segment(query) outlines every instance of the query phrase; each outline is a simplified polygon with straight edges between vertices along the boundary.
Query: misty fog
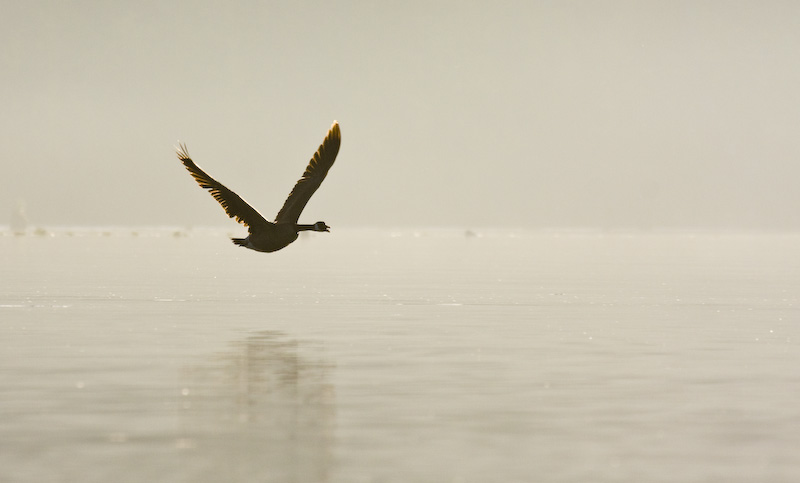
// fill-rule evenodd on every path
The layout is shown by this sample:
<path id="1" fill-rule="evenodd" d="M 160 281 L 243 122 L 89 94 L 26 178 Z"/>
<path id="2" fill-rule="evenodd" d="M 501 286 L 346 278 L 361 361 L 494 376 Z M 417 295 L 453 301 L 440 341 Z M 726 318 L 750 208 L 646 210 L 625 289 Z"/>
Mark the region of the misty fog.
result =
<path id="1" fill-rule="evenodd" d="M 5 2 L 0 20 L 1 60 L 0 172 L 7 187 L 0 193 L 0 224 L 10 224 L 21 202 L 31 223 L 43 225 L 234 225 L 190 179 L 174 155 L 173 145 L 185 141 L 197 163 L 268 216 L 274 216 L 334 118 L 341 123 L 343 145 L 336 165 L 302 216 L 306 220 L 324 219 L 333 226 L 483 226 L 793 230 L 800 228 L 798 177 L 800 113 L 800 3 L 779 1 L 439 2 L 233 2 Z"/>

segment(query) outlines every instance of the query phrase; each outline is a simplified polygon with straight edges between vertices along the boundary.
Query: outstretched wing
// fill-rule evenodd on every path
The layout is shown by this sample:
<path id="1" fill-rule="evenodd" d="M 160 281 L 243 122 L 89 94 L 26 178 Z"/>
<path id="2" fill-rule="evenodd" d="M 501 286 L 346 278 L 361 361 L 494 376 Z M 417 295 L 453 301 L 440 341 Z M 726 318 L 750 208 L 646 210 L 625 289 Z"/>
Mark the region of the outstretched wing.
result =
<path id="1" fill-rule="evenodd" d="M 176 151 L 178 157 L 197 182 L 201 187 L 208 190 L 211 194 L 221 205 L 230 218 L 235 218 L 237 222 L 241 223 L 249 227 L 257 226 L 260 224 L 270 224 L 257 211 L 235 193 L 211 177 L 196 165 L 189 156 L 187 148 L 184 144 L 180 144 Z"/>
<path id="2" fill-rule="evenodd" d="M 334 162 L 339 150 L 341 142 L 341 136 L 338 122 L 334 121 L 324 140 L 310 161 L 302 176 L 296 184 L 276 217 L 276 223 L 297 223 L 300 215 L 309 200 L 323 181 Z"/>

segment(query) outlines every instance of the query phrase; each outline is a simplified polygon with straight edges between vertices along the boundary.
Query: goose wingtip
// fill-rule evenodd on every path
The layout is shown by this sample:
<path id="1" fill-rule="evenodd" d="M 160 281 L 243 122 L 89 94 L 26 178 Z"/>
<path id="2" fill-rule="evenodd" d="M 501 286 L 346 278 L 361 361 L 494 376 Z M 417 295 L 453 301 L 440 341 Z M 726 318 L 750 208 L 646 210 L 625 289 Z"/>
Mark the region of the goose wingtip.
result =
<path id="1" fill-rule="evenodd" d="M 176 153 L 180 159 L 189 158 L 188 151 L 188 150 L 185 143 L 178 141 L 178 142 L 177 146 L 174 146 Z"/>

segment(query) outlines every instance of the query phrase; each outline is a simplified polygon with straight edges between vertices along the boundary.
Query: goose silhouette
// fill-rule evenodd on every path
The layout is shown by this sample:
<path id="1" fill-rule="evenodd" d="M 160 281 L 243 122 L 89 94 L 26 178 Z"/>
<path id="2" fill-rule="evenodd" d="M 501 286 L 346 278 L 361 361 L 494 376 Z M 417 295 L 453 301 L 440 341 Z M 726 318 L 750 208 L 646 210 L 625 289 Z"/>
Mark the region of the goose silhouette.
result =
<path id="1" fill-rule="evenodd" d="M 235 193 L 214 179 L 196 165 L 190 157 L 185 144 L 180 143 L 176 150 L 178 157 L 200 186 L 210 192 L 223 208 L 228 216 L 248 227 L 249 233 L 246 238 L 232 238 L 233 243 L 239 246 L 262 252 L 274 252 L 287 246 L 297 239 L 300 231 L 328 232 L 331 228 L 322 221 L 310 225 L 297 223 L 300 215 L 311 197 L 319 187 L 333 164 L 340 148 L 341 136 L 338 122 L 334 121 L 321 145 L 311 159 L 302 176 L 297 182 L 273 222 L 267 221 L 262 215 Z"/>

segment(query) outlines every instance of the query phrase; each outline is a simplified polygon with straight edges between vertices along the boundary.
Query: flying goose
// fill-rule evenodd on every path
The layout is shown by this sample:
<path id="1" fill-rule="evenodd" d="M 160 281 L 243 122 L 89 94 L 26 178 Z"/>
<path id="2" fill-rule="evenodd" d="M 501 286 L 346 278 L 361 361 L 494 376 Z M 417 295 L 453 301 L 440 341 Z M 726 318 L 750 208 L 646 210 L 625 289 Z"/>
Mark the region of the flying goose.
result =
<path id="1" fill-rule="evenodd" d="M 296 184 L 273 222 L 268 221 L 238 195 L 208 175 L 195 164 L 190 157 L 185 144 L 181 144 L 176 148 L 177 156 L 201 187 L 208 190 L 224 209 L 228 216 L 248 227 L 249 235 L 245 238 L 231 238 L 234 244 L 260 252 L 272 252 L 282 249 L 296 240 L 300 231 L 328 232 L 330 227 L 321 221 L 311 225 L 297 224 L 300 215 L 309 200 L 325 178 L 334 162 L 340 147 L 341 136 L 338 122 L 334 121 L 324 140 L 311 159 L 302 176 Z"/>

